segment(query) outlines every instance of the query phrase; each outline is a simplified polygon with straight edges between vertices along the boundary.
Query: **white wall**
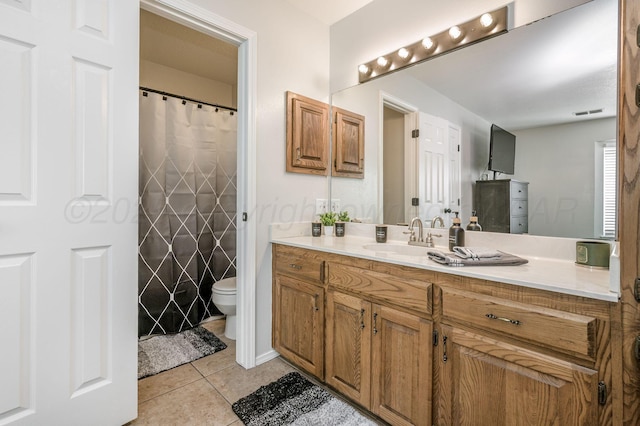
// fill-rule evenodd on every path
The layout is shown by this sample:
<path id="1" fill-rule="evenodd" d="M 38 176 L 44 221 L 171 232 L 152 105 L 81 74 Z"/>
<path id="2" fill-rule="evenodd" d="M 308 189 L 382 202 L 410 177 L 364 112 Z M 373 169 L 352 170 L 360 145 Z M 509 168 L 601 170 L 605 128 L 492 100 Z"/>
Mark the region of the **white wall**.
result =
<path id="1" fill-rule="evenodd" d="M 216 81 L 153 62 L 144 60 L 140 60 L 140 84 L 141 86 L 191 98 L 197 100 L 214 104 L 235 108 L 237 100 L 236 94 L 237 90 L 236 86 L 231 85 Z"/>
<path id="2" fill-rule="evenodd" d="M 271 351 L 271 246 L 269 242 L 268 225 L 273 222 L 310 221 L 314 218 L 315 198 L 326 198 L 328 191 L 327 177 L 285 173 L 286 119 L 286 100 L 285 91 L 289 90 L 327 103 L 329 92 L 329 27 L 303 13 L 284 0 L 238 0 L 234 1 L 218 0 L 190 0 L 195 4 L 257 33 L 257 210 L 250 213 L 257 222 L 256 354 L 257 358 Z"/>
<path id="3" fill-rule="evenodd" d="M 458 0 L 454 2 L 438 0 L 376 0 L 331 26 L 331 91 L 335 92 L 358 83 L 357 66 L 379 56 L 392 52 L 401 47 L 415 42 L 429 35 L 435 34 L 451 26 L 478 16 L 485 12 L 500 8 L 509 3 L 507 0 Z M 586 2 L 588 0 L 513 0 L 513 27 L 520 26 Z"/>
<path id="4" fill-rule="evenodd" d="M 552 126 L 516 131 L 516 155 L 514 179 L 529 181 L 529 233 L 536 235 L 580 238 L 597 237 L 594 232 L 595 190 L 595 151 L 596 143 L 616 138 L 616 118 L 606 118 L 578 123 Z"/>

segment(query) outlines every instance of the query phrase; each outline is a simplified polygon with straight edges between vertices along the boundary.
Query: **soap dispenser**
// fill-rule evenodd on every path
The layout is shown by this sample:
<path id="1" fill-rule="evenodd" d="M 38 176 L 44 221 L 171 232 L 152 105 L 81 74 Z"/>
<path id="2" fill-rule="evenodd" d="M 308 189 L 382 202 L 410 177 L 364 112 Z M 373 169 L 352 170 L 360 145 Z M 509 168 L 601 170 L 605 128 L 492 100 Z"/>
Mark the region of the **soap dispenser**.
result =
<path id="1" fill-rule="evenodd" d="M 452 221 L 452 225 L 449 230 L 449 251 L 453 251 L 453 247 L 458 246 L 464 246 L 464 230 L 461 226 L 461 221 L 458 216 L 459 212 L 454 212 L 456 216 Z"/>
<path id="2" fill-rule="evenodd" d="M 470 218 L 470 222 L 467 226 L 466 229 L 470 231 L 482 231 L 482 226 L 478 223 L 478 219 L 476 215 L 476 210 L 472 211 L 472 215 Z"/>

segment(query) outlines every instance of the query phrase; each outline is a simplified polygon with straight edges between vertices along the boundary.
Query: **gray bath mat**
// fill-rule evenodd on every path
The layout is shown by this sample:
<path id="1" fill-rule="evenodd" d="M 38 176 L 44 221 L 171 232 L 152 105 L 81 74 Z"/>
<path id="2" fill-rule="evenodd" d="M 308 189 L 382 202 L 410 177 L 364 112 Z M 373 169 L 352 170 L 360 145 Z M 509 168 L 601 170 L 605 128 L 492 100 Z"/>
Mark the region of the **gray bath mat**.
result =
<path id="1" fill-rule="evenodd" d="M 335 397 L 325 390 L 309 381 L 296 372 L 292 372 L 269 384 L 260 388 L 253 393 L 239 400 L 232 405 L 232 409 L 245 425 L 249 426 L 268 425 L 274 426 L 279 425 L 320 425 L 324 426 L 333 425 L 361 426 L 378 425 L 375 422 L 364 416 L 350 405 Z"/>
<path id="2" fill-rule="evenodd" d="M 212 333 L 200 326 L 172 335 L 158 335 L 138 342 L 138 380 L 195 360 L 222 350 L 226 348 L 226 344 L 219 339 Z"/>

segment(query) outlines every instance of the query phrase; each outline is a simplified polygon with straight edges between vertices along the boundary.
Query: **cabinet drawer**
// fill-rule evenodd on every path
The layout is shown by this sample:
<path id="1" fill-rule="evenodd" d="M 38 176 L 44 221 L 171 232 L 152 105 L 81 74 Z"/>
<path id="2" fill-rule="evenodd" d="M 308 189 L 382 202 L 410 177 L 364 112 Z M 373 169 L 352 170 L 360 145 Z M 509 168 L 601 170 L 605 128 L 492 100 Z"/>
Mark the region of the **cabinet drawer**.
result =
<path id="1" fill-rule="evenodd" d="M 515 182 L 512 181 L 510 190 L 511 194 L 510 194 L 512 199 L 528 199 L 528 184 L 525 183 Z"/>
<path id="2" fill-rule="evenodd" d="M 360 294 L 369 299 L 388 303 L 422 313 L 431 314 L 432 310 L 429 294 L 431 283 L 401 277 L 339 264 L 329 263 L 328 276 L 330 286 L 343 289 Z"/>
<path id="3" fill-rule="evenodd" d="M 324 280 L 324 260 L 316 256 L 313 252 L 282 246 L 277 246 L 275 252 L 275 269 L 274 273 L 286 275 L 318 284 L 323 284 Z"/>
<path id="4" fill-rule="evenodd" d="M 513 199 L 510 204 L 510 208 L 511 216 L 528 216 L 528 201 L 526 200 L 521 200 Z"/>
<path id="5" fill-rule="evenodd" d="M 524 233 L 528 233 L 528 217 L 524 216 L 511 216 L 510 219 L 510 233 L 517 234 Z"/>
<path id="6" fill-rule="evenodd" d="M 595 359 L 596 353 L 595 343 L 597 322 L 596 318 L 551 309 L 528 305 L 503 299 L 457 290 L 442 288 L 442 310 L 444 318 L 463 322 L 475 327 L 509 335 L 515 338 L 547 347 L 552 347 L 566 352 L 579 354 Z"/>

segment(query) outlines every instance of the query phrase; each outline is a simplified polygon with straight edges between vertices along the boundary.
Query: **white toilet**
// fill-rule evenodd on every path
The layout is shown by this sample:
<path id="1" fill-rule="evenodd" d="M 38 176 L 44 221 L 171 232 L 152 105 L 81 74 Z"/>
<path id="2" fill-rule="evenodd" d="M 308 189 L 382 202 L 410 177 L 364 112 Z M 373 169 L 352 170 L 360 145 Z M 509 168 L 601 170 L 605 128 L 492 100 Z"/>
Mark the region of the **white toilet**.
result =
<path id="1" fill-rule="evenodd" d="M 212 291 L 212 301 L 221 312 L 226 315 L 226 321 L 224 334 L 228 339 L 236 340 L 236 277 L 232 277 L 223 279 L 213 284 Z"/>

